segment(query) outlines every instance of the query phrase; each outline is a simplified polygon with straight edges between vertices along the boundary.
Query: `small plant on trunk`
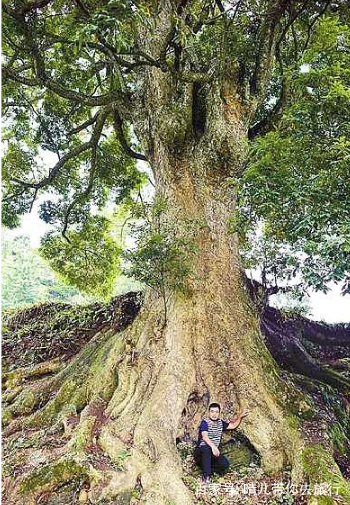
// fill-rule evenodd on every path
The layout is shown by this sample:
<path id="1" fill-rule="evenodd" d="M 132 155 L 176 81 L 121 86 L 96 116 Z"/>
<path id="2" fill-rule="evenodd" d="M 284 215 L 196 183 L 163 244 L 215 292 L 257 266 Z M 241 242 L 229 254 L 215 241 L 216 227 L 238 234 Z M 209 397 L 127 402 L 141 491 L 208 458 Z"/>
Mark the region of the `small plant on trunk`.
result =
<path id="1" fill-rule="evenodd" d="M 163 300 L 164 312 L 164 327 L 167 322 L 167 308 L 171 293 L 175 291 L 188 295 L 190 291 L 189 278 L 193 273 L 191 265 L 191 261 L 197 247 L 191 239 L 191 234 L 194 230 L 192 222 L 188 222 L 188 228 L 180 233 L 169 213 L 169 209 L 164 198 L 158 196 L 152 205 L 144 203 L 134 208 L 133 214 L 138 220 L 131 228 L 131 233 L 137 244 L 136 248 L 127 250 L 122 254 L 127 263 L 124 272 L 127 276 L 135 278 L 158 292 Z"/>

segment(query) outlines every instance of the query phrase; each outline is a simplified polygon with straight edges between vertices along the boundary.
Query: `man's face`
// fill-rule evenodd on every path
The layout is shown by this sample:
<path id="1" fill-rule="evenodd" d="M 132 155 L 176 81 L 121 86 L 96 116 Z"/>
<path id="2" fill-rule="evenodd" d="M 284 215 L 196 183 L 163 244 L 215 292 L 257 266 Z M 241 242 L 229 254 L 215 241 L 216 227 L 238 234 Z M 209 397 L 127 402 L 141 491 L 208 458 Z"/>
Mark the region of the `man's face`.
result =
<path id="1" fill-rule="evenodd" d="M 220 409 L 217 407 L 213 407 L 209 409 L 209 418 L 214 421 L 218 420 L 220 416 Z"/>

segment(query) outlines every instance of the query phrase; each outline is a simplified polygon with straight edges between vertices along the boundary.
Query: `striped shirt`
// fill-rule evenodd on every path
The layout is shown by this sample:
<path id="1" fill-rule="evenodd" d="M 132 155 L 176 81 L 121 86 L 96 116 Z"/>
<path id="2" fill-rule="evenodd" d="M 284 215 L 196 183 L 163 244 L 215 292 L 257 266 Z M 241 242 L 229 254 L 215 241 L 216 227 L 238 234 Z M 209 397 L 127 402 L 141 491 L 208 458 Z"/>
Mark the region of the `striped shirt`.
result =
<path id="1" fill-rule="evenodd" d="M 213 421 L 208 418 L 206 418 L 201 421 L 199 428 L 197 446 L 203 446 L 208 444 L 202 439 L 202 431 L 207 431 L 209 439 L 218 447 L 221 441 L 222 432 L 227 430 L 229 423 L 221 419 L 216 420 L 218 421 Z"/>

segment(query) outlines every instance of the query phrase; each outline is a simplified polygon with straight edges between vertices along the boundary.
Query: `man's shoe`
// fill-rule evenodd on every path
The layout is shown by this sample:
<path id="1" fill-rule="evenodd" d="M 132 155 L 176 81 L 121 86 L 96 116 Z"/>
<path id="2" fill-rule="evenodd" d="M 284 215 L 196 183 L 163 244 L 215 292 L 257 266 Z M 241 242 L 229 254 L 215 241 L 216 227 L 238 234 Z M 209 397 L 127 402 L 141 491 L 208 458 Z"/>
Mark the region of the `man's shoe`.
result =
<path id="1" fill-rule="evenodd" d="M 203 484 L 209 484 L 210 482 L 210 476 L 203 476 L 202 480 Z"/>

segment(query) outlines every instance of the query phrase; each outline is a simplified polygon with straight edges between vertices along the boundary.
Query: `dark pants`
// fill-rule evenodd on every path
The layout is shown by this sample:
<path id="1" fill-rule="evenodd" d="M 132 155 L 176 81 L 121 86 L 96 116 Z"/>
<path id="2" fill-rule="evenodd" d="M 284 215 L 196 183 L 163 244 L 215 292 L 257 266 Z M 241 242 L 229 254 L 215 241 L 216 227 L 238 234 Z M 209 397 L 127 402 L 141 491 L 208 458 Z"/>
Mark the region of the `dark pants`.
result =
<path id="1" fill-rule="evenodd" d="M 212 472 L 216 472 L 221 474 L 227 471 L 230 463 L 226 457 L 220 454 L 220 457 L 215 457 L 212 452 L 211 448 L 207 445 L 201 445 L 203 446 L 196 447 L 194 453 L 194 458 L 196 462 L 203 470 L 203 476 L 206 477 L 211 476 Z"/>

